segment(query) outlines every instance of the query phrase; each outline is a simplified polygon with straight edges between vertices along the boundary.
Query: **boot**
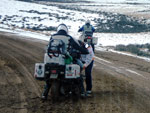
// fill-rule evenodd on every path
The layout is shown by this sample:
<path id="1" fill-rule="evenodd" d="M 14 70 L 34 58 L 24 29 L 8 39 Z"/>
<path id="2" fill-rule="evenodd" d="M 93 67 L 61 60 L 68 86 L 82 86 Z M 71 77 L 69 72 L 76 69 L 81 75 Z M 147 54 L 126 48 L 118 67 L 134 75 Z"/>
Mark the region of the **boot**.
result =
<path id="1" fill-rule="evenodd" d="M 44 88 L 44 90 L 41 97 L 42 100 L 47 100 L 48 93 L 50 89 L 50 84 L 46 84 Z"/>

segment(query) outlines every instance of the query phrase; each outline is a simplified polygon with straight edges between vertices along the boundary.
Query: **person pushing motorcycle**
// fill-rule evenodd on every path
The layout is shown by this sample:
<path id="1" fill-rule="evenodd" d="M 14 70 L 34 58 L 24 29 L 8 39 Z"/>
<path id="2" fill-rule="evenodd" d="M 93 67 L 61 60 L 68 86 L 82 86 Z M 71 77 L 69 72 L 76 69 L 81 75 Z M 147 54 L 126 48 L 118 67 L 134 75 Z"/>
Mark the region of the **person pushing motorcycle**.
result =
<path id="1" fill-rule="evenodd" d="M 86 86 L 86 96 L 91 96 L 92 94 L 92 70 L 94 62 L 94 53 L 91 45 L 88 45 L 87 50 L 88 48 L 89 54 L 85 54 L 87 55 L 83 54 L 81 55 L 81 59 L 84 63 L 85 61 L 84 66 L 85 70 L 85 74 L 86 80 L 85 78 Z"/>

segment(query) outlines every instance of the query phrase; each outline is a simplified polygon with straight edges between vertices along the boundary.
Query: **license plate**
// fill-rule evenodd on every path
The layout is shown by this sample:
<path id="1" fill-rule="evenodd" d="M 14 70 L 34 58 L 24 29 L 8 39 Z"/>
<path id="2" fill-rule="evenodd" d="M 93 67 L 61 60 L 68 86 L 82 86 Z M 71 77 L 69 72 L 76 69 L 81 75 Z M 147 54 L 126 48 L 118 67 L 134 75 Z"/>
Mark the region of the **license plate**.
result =
<path id="1" fill-rule="evenodd" d="M 51 74 L 50 78 L 53 79 L 57 79 L 58 75 L 59 74 Z"/>
<path id="2" fill-rule="evenodd" d="M 91 42 L 91 39 L 87 39 L 87 42 Z"/>

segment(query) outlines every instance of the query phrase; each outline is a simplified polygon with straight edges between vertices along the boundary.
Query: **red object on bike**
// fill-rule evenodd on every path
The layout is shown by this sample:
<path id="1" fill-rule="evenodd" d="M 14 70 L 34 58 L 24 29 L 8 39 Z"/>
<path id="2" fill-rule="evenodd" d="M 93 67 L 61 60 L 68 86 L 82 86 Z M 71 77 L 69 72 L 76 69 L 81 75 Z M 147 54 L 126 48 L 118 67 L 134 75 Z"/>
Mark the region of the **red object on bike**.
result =
<path id="1" fill-rule="evenodd" d="M 55 70 L 51 70 L 51 73 L 56 74 L 57 71 Z"/>

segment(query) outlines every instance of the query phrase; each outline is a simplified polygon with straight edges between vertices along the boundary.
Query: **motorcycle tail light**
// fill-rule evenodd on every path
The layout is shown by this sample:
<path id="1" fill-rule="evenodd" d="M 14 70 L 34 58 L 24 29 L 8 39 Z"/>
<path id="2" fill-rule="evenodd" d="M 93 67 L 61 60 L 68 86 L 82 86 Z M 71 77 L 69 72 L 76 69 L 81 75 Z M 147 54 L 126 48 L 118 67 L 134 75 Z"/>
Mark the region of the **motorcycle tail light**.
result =
<path id="1" fill-rule="evenodd" d="M 51 73 L 56 74 L 58 72 L 55 70 L 51 70 Z"/>

